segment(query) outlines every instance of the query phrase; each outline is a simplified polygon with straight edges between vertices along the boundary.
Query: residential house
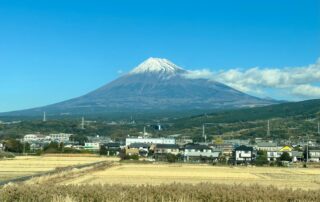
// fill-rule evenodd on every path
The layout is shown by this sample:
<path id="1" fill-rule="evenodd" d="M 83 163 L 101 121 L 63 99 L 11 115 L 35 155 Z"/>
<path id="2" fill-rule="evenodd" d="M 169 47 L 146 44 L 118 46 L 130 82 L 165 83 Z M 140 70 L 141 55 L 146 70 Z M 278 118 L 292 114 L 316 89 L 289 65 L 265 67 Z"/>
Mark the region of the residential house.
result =
<path id="1" fill-rule="evenodd" d="M 212 148 L 206 145 L 203 145 L 191 144 L 185 146 L 184 156 L 184 160 L 187 161 L 198 161 L 196 162 L 203 161 L 212 161 L 217 160 L 220 154 L 221 154 L 221 150 L 215 150 Z"/>
<path id="2" fill-rule="evenodd" d="M 96 142 L 94 143 L 85 143 L 84 148 L 86 150 L 95 151 L 99 151 L 100 149 L 100 143 Z"/>
<path id="3" fill-rule="evenodd" d="M 157 144 L 156 146 L 155 144 L 154 151 L 154 155 L 155 159 L 160 159 L 165 157 L 167 153 L 168 154 L 171 154 L 176 155 L 180 153 L 179 146 L 176 144 Z"/>
<path id="4" fill-rule="evenodd" d="M 254 147 L 242 145 L 238 147 L 234 150 L 235 159 L 236 163 L 248 163 L 252 162 L 252 161 L 255 157 L 254 151 L 253 148 Z"/>
<path id="5" fill-rule="evenodd" d="M 273 151 L 271 150 L 267 151 L 267 155 L 268 161 L 276 161 L 281 156 L 283 152 L 287 152 L 292 158 L 292 154 L 293 148 L 290 146 L 284 146 L 282 147 L 278 147 L 281 149 L 274 149 Z M 294 154 L 296 158 L 292 159 L 298 161 L 299 158 L 300 160 L 300 153 L 296 153 L 296 151 Z"/>
<path id="6" fill-rule="evenodd" d="M 220 149 L 221 150 L 223 155 L 227 157 L 232 156 L 232 153 L 234 148 L 233 144 L 229 143 L 225 143 L 223 144 L 212 144 L 211 146 L 217 149 Z"/>
<path id="7" fill-rule="evenodd" d="M 138 148 L 134 148 L 126 147 L 125 150 L 125 154 L 129 156 L 138 155 L 139 155 L 139 149 Z"/>
<path id="8" fill-rule="evenodd" d="M 314 149 L 309 149 L 309 155 L 308 160 L 312 162 L 320 162 L 320 148 L 312 148 Z"/>
<path id="9" fill-rule="evenodd" d="M 293 151 L 291 152 L 292 162 L 296 162 L 303 161 L 303 152 L 299 151 Z"/>
<path id="10" fill-rule="evenodd" d="M 142 143 L 133 143 L 128 146 L 126 147 L 129 149 L 138 149 L 138 153 L 140 156 L 144 156 L 144 157 L 148 156 L 149 152 L 150 144 Z"/>
<path id="11" fill-rule="evenodd" d="M 110 142 L 105 144 L 104 145 L 104 146 L 108 152 L 108 156 L 111 155 L 119 155 L 121 149 L 120 144 L 121 143 L 114 142 Z"/>
<path id="12" fill-rule="evenodd" d="M 46 143 L 42 142 L 35 141 L 33 142 L 28 143 L 30 144 L 30 151 L 34 152 L 38 150 L 43 150 L 43 148 Z"/>

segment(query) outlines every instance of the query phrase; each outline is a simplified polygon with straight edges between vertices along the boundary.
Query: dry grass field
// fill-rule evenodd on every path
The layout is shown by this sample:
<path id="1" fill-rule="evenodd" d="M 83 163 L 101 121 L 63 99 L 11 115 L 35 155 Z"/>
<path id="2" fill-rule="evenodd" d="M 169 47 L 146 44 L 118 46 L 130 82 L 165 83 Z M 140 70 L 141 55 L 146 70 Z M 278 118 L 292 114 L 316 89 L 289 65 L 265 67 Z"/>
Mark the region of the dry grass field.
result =
<path id="1" fill-rule="evenodd" d="M 224 184 L 236 184 L 251 185 L 255 184 L 264 185 L 273 185 L 279 188 L 289 188 L 316 189 L 320 189 L 320 169 L 312 168 L 289 168 L 255 167 L 222 167 L 206 165 L 166 164 L 121 164 L 121 163 L 110 168 L 101 171 L 93 172 L 75 179 L 69 180 L 62 183 L 65 184 L 78 184 L 82 185 L 89 184 L 113 184 L 136 185 L 148 184 L 153 185 L 176 183 L 189 183 L 193 184 L 206 182 Z"/>
<path id="2" fill-rule="evenodd" d="M 17 158 L 12 166 L 25 165 L 28 169 L 20 168 L 21 172 L 28 170 L 31 165 L 38 170 L 50 169 L 72 165 L 99 162 L 88 166 L 69 169 L 61 169 L 51 174 L 32 178 L 24 182 L 10 183 L 0 187 L 0 201 L 8 202 L 15 201 L 56 201 L 86 201 L 90 202 L 99 201 L 117 201 L 122 202 L 135 201 L 170 201 L 174 202 L 203 201 L 259 201 L 263 202 L 276 201 L 319 201 L 320 195 L 320 170 L 316 168 L 287 168 L 255 167 L 223 167 L 208 165 L 174 164 L 148 163 L 150 164 L 116 162 L 119 160 L 96 157 L 65 157 L 45 156 L 47 157 Z"/>
<path id="3" fill-rule="evenodd" d="M 40 173 L 42 172 L 51 171 L 57 168 L 78 165 L 86 164 L 103 161 L 108 160 L 118 160 L 116 159 L 112 159 L 96 156 L 63 155 L 49 155 L 47 156 L 19 156 L 13 159 L 0 160 L 0 181 L 2 181 L 24 176 L 26 176 Z"/>

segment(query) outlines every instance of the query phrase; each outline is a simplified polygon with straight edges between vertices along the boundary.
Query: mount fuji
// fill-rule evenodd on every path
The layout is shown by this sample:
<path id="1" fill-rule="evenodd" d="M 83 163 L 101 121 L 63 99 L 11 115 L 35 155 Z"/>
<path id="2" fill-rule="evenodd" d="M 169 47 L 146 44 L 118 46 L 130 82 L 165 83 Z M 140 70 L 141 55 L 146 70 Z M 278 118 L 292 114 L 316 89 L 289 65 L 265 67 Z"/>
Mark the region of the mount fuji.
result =
<path id="1" fill-rule="evenodd" d="M 185 76 L 189 72 L 166 59 L 154 58 L 149 58 L 131 71 L 108 84 L 83 96 L 55 104 L 37 108 L 13 112 L 4 113 L 1 115 L 25 115 L 38 114 L 45 111 L 53 115 L 66 114 L 73 114 L 118 112 L 139 111 L 150 111 L 172 110 L 176 111 L 197 110 L 227 109 L 270 105 L 275 103 L 274 101 L 262 99 L 248 95 L 232 88 L 221 83 L 206 79 L 191 79 Z"/>

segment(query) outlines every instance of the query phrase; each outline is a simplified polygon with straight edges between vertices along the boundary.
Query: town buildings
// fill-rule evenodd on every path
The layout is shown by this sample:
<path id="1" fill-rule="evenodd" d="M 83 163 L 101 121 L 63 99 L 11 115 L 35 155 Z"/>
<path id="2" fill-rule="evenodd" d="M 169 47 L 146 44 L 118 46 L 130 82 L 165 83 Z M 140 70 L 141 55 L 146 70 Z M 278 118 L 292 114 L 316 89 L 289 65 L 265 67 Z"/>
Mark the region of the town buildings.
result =
<path id="1" fill-rule="evenodd" d="M 74 134 L 59 133 L 55 134 L 50 134 L 51 141 L 62 142 L 67 142 L 71 139 L 69 138 Z"/>
<path id="2" fill-rule="evenodd" d="M 309 161 L 314 162 L 320 162 L 320 148 L 311 148 L 309 151 L 309 157 L 308 155 Z"/>
<path id="3" fill-rule="evenodd" d="M 132 144 L 133 143 L 137 143 L 154 144 L 175 144 L 175 139 L 171 138 L 148 138 L 139 137 L 135 138 L 126 138 L 126 146 L 128 146 Z"/>

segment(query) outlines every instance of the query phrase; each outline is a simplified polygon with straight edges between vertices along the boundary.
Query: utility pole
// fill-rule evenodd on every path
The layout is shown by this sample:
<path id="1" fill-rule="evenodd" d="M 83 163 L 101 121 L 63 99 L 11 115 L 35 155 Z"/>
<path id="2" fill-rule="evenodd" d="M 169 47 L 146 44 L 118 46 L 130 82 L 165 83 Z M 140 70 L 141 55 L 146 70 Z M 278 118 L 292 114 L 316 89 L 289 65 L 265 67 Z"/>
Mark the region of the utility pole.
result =
<path id="1" fill-rule="evenodd" d="M 43 112 L 43 122 L 46 122 L 46 112 Z"/>
<path id="2" fill-rule="evenodd" d="M 26 144 L 24 140 L 23 147 L 23 154 L 25 157 L 25 146 L 26 148 L 25 144 Z"/>
<path id="3" fill-rule="evenodd" d="M 320 135 L 320 122 L 318 120 L 318 135 Z"/>
<path id="4" fill-rule="evenodd" d="M 85 129 L 84 126 L 85 124 L 84 117 L 82 117 L 81 128 L 81 129 Z"/>
<path id="5" fill-rule="evenodd" d="M 205 124 L 203 124 L 202 127 L 202 135 L 205 141 L 206 144 L 206 138 L 207 140 L 205 133 Z"/>
<path id="6" fill-rule="evenodd" d="M 306 164 L 308 162 L 309 156 L 309 145 L 308 147 L 309 143 L 309 135 L 307 135 L 307 147 L 306 160 Z"/>
<path id="7" fill-rule="evenodd" d="M 270 120 L 268 120 L 267 129 L 267 137 L 270 137 Z"/>
<path id="8" fill-rule="evenodd" d="M 205 132 L 205 125 L 212 125 L 215 123 L 203 123 L 202 128 L 202 136 L 204 139 L 206 144 L 207 140 L 207 136 Z"/>

